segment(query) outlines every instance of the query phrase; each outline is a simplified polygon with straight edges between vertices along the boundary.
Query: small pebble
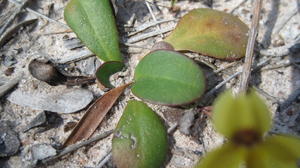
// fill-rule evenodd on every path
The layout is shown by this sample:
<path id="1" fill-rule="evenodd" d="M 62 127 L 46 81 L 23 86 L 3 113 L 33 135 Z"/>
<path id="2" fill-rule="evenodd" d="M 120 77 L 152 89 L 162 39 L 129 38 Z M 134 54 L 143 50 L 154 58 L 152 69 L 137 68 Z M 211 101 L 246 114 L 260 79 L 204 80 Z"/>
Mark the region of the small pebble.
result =
<path id="1" fill-rule="evenodd" d="M 1 121 L 0 124 L 0 158 L 2 157 L 6 157 L 11 156 L 17 153 L 19 149 L 20 145 L 20 140 L 19 142 L 18 134 L 13 130 L 12 130 L 7 121 Z"/>
<path id="2" fill-rule="evenodd" d="M 7 76 L 11 76 L 14 72 L 15 67 L 14 69 L 14 67 L 11 67 L 7 68 L 4 72 L 4 74 Z"/>
<path id="3" fill-rule="evenodd" d="M 35 117 L 33 118 L 24 130 L 23 132 L 26 132 L 31 129 L 35 127 L 40 126 L 46 123 L 47 121 L 46 115 L 44 111 L 40 113 Z"/>

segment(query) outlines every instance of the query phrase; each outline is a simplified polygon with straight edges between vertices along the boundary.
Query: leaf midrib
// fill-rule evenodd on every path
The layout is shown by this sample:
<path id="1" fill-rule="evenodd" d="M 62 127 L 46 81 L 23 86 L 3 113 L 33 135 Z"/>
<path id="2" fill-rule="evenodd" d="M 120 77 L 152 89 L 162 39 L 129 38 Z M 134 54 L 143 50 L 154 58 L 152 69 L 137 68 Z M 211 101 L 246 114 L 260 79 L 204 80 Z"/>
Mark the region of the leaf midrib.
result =
<path id="1" fill-rule="evenodd" d="M 176 80 L 169 78 L 163 77 L 165 78 L 159 77 L 156 78 L 152 76 L 145 76 L 143 75 L 142 77 L 138 77 L 140 78 L 136 80 L 138 83 L 139 79 L 140 81 L 143 80 L 150 80 L 148 79 L 152 80 L 156 80 L 161 79 L 174 82 L 177 83 L 178 83 L 184 86 L 187 86 L 193 89 L 198 90 L 199 88 L 198 89 L 196 85 L 190 85 L 192 84 L 182 82 L 178 80 Z"/>

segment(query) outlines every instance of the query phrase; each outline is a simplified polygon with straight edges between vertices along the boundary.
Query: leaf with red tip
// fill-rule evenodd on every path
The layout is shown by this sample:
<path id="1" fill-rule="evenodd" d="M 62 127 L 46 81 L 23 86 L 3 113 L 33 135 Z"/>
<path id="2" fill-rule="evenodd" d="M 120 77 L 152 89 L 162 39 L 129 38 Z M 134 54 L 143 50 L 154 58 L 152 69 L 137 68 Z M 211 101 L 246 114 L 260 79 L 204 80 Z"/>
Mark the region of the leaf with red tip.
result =
<path id="1" fill-rule="evenodd" d="M 234 60 L 239 58 L 244 57 L 246 51 L 248 27 L 237 17 L 227 13 L 210 9 L 204 8 L 202 9 L 197 9 L 193 10 L 183 17 L 179 22 L 175 29 L 165 40 L 165 41 L 169 43 L 177 50 L 187 50 L 200 53 L 209 56 L 221 59 L 230 60 Z"/>

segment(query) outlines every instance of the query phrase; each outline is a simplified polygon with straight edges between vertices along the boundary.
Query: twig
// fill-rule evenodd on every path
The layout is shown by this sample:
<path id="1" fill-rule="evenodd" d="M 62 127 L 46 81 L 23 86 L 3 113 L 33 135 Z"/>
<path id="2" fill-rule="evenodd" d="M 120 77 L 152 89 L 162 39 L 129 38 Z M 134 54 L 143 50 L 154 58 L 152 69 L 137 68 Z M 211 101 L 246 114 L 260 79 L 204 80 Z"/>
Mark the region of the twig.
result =
<path id="1" fill-rule="evenodd" d="M 177 128 L 178 127 L 178 123 L 177 123 L 173 125 L 168 129 L 167 133 L 168 131 L 168 134 L 170 134 L 174 132 Z"/>
<path id="2" fill-rule="evenodd" d="M 268 67 L 262 68 L 261 71 L 264 71 L 278 69 L 284 67 L 286 67 L 292 65 L 298 65 L 296 64 L 300 63 L 300 60 L 292 60 L 288 59 L 290 60 L 285 60 L 281 62 L 280 62 L 275 65 Z"/>
<path id="3" fill-rule="evenodd" d="M 69 57 L 68 57 L 58 60 L 53 61 L 56 62 L 60 64 L 67 64 L 79 61 L 95 56 L 96 55 L 89 50 L 85 49 L 81 51 L 80 51 L 73 55 Z M 133 44 L 125 43 L 121 42 L 121 44 L 122 44 L 129 47 L 139 48 L 151 50 L 151 48 L 145 46 L 141 46 Z"/>
<path id="4" fill-rule="evenodd" d="M 69 29 L 69 27 L 65 24 L 63 23 L 50 18 L 40 13 L 35 11 L 30 8 L 26 7 L 28 8 L 25 8 L 25 10 L 38 16 L 39 17 L 40 17 L 49 21 L 50 22 L 56 23 L 64 27 Z M 10 2 L 15 4 L 16 5 L 21 6 L 21 4 L 15 0 L 7 0 Z"/>
<path id="5" fill-rule="evenodd" d="M 140 36 L 131 37 L 133 38 L 128 39 L 127 43 L 134 43 L 148 38 L 151 37 L 164 33 L 168 32 L 174 29 L 174 26 L 170 26 L 172 27 L 167 27 L 160 30 L 147 33 L 139 35 Z"/>
<path id="6" fill-rule="evenodd" d="M 241 1 L 236 7 L 235 7 L 228 12 L 231 13 L 231 14 L 242 5 L 248 1 L 246 0 Z"/>
<path id="7" fill-rule="evenodd" d="M 218 73 L 224 70 L 233 66 L 237 64 L 237 62 L 233 62 L 229 63 L 222 67 L 214 71 L 214 73 Z"/>
<path id="8" fill-rule="evenodd" d="M 63 34 L 67 33 L 71 33 L 74 32 L 70 29 L 68 29 L 64 31 L 55 32 L 42 34 L 46 36 L 51 35 Z"/>
<path id="9" fill-rule="evenodd" d="M 2 39 L 2 35 L 5 31 L 10 25 L 14 20 L 19 13 L 20 13 L 27 3 L 28 0 L 24 0 L 23 2 L 19 4 L 19 5 L 15 11 L 13 15 L 10 16 L 10 17 L 5 24 L 1 27 L 0 31 L 0 35 Z"/>
<path id="10" fill-rule="evenodd" d="M 99 163 L 95 168 L 101 168 L 109 161 L 112 156 L 111 149 Z"/>
<path id="11" fill-rule="evenodd" d="M 258 30 L 260 15 L 262 0 L 256 0 L 254 6 L 252 23 L 251 24 L 251 28 L 249 33 L 249 37 L 247 46 L 245 58 L 245 62 L 243 67 L 243 71 L 240 85 L 239 92 L 245 92 L 247 89 L 250 77 L 252 63 L 253 59 L 254 47 L 257 34 Z"/>
<path id="12" fill-rule="evenodd" d="M 146 23 L 139 26 L 135 28 L 134 27 L 135 31 L 133 32 L 128 34 L 128 36 L 132 36 L 151 27 L 155 26 L 159 24 L 172 21 L 176 20 L 174 19 L 164 19 L 166 20 L 154 21 L 150 22 L 146 22 Z"/>
<path id="13" fill-rule="evenodd" d="M 157 22 L 157 20 L 153 12 L 151 7 L 150 6 L 148 1 L 145 1 L 147 7 L 151 15 L 152 19 L 156 22 Z M 160 27 L 161 26 L 157 25 L 156 24 L 157 30 L 161 31 Z M 163 33 L 160 33 L 161 38 L 165 37 L 163 35 Z"/>
<path id="14" fill-rule="evenodd" d="M 169 6 L 165 5 L 158 4 L 154 4 L 154 3 L 148 0 L 144 0 L 147 2 L 153 5 L 155 5 L 169 9 Z M 158 2 L 160 2 L 159 0 Z"/>
<path id="15" fill-rule="evenodd" d="M 283 29 L 286 24 L 293 16 L 297 15 L 298 11 L 297 6 L 296 4 L 292 10 L 287 10 L 287 13 L 284 14 L 277 23 L 275 27 L 274 26 L 274 30 L 273 34 L 277 34 Z"/>
<path id="16" fill-rule="evenodd" d="M 95 56 L 95 54 L 94 54 L 89 50 L 85 49 L 85 50 L 80 51 L 76 53 L 77 54 L 70 56 L 72 57 L 67 57 L 59 60 L 53 61 L 61 64 L 65 64 L 74 62 L 82 60 L 90 57 Z"/>
<path id="17" fill-rule="evenodd" d="M 137 45 L 133 44 L 125 43 L 120 43 L 126 46 L 136 48 L 140 48 L 144 49 L 151 50 L 152 48 L 144 46 Z"/>
<path id="18" fill-rule="evenodd" d="M 0 37 L 0 47 L 2 47 L 9 39 L 13 37 L 14 34 L 18 32 L 18 30 L 22 27 L 24 27 L 31 24 L 35 23 L 38 20 L 36 19 L 28 19 L 30 20 L 21 21 L 23 22 L 19 23 L 18 24 L 11 28 L 7 31 L 5 32 L 7 33 L 3 34 L 4 35 Z"/>
<path id="19" fill-rule="evenodd" d="M 82 147 L 90 144 L 94 142 L 98 141 L 107 137 L 114 131 L 112 130 L 108 131 L 107 131 L 101 134 L 91 138 L 85 141 L 72 145 L 69 146 L 64 149 L 56 155 L 52 157 L 48 158 L 44 160 L 42 160 L 42 164 L 43 162 L 44 164 L 50 161 L 52 161 L 67 154 L 77 150 L 78 149 Z"/>
<path id="20" fill-rule="evenodd" d="M 221 82 L 208 92 L 207 92 L 206 96 L 210 96 L 212 95 L 220 88 L 228 82 L 236 77 L 242 73 L 243 72 L 239 71 L 235 73 L 227 78 Z"/>
<path id="21" fill-rule="evenodd" d="M 272 96 L 268 93 L 260 88 L 259 88 L 255 86 L 253 86 L 254 89 L 268 99 L 269 99 L 274 103 L 278 103 L 278 101 L 276 97 Z"/>
<path id="22" fill-rule="evenodd" d="M 211 96 L 219 89 L 228 82 L 236 77 L 242 73 L 242 71 L 239 71 L 235 73 L 227 78 L 223 81 L 221 82 L 209 91 L 206 93 L 204 97 L 207 98 L 209 98 Z M 264 65 L 271 60 L 271 58 L 267 58 L 269 59 L 266 59 L 258 63 L 256 67 L 252 69 L 254 70 L 251 71 L 255 71 L 259 69 Z"/>
<path id="23" fill-rule="evenodd" d="M 299 37 L 297 38 L 292 42 L 283 46 L 269 49 L 266 49 L 260 50 L 260 54 L 262 55 L 269 56 L 280 57 L 288 55 L 292 53 L 291 47 L 292 48 L 294 46 L 299 44 L 300 43 L 300 39 Z"/>
<path id="24" fill-rule="evenodd" d="M 16 75 L 18 76 L 13 79 L 9 81 L 5 84 L 1 86 L 0 87 L 0 98 L 4 95 L 11 89 L 16 85 L 17 85 L 22 78 L 23 77 L 23 73 L 22 73 L 18 75 Z"/>

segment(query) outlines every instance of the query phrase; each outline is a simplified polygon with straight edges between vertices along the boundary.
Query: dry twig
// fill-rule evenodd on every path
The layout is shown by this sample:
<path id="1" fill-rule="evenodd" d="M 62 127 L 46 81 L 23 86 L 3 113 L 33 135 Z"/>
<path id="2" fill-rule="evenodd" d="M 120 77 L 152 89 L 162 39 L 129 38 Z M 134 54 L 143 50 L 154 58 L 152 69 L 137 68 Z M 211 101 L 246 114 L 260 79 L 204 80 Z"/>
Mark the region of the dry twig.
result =
<path id="1" fill-rule="evenodd" d="M 5 24 L 1 27 L 0 32 L 0 36 L 2 36 L 2 35 L 5 31 L 10 25 L 14 20 L 19 13 L 20 13 L 27 3 L 28 0 L 24 0 L 23 2 L 19 4 L 19 5 L 15 11 L 13 15 L 10 16 L 10 17 Z"/>
<path id="2" fill-rule="evenodd" d="M 99 163 L 95 168 L 101 168 L 109 161 L 112 156 L 111 150 L 110 150 Z"/>
<path id="3" fill-rule="evenodd" d="M 210 98 L 215 92 L 228 82 L 230 81 L 242 73 L 242 71 L 239 71 L 235 73 L 224 80 L 217 85 L 205 94 L 203 100 L 206 99 Z M 252 71 L 255 71 L 260 69 L 260 68 L 271 60 L 271 58 L 267 58 L 269 59 L 266 59 L 258 63 L 255 68 L 252 69 Z"/>
<path id="4" fill-rule="evenodd" d="M 293 65 L 298 65 L 296 64 L 300 63 L 300 61 L 298 60 L 292 60 L 288 59 L 290 60 L 285 60 L 278 63 L 269 67 L 262 68 L 261 71 L 264 71 L 278 69 L 283 67 L 287 67 Z"/>
<path id="5" fill-rule="evenodd" d="M 101 134 L 91 138 L 85 141 L 72 145 L 69 146 L 64 149 L 56 155 L 52 157 L 46 159 L 41 162 L 44 163 L 44 164 L 48 162 L 52 161 L 65 155 L 72 152 L 77 150 L 78 149 L 82 147 L 90 144 L 94 142 L 98 141 L 107 137 L 114 131 L 113 130 L 107 131 Z"/>
<path id="6" fill-rule="evenodd" d="M 135 28 L 134 27 L 135 31 L 133 32 L 128 34 L 128 36 L 132 36 L 151 27 L 155 26 L 159 24 L 167 22 L 173 21 L 176 19 L 165 19 L 163 20 L 148 22 L 139 26 Z"/>
<path id="7" fill-rule="evenodd" d="M 148 38 L 151 37 L 164 33 L 171 31 L 174 29 L 174 26 L 170 26 L 172 27 L 167 27 L 160 30 L 147 33 L 139 35 L 140 36 L 136 36 L 129 39 L 128 40 L 127 42 L 130 43 L 134 43 Z"/>
<path id="8" fill-rule="evenodd" d="M 260 54 L 262 55 L 269 56 L 280 57 L 288 55 L 292 53 L 291 47 L 292 48 L 294 46 L 299 45 L 300 41 L 300 37 L 297 38 L 292 42 L 283 46 L 278 47 L 269 49 L 266 49 L 260 50 Z"/>
<path id="9" fill-rule="evenodd" d="M 262 95 L 273 102 L 274 103 L 278 103 L 278 102 L 277 98 L 271 95 L 262 89 L 258 87 L 254 86 L 253 88 Z"/>
<path id="10" fill-rule="evenodd" d="M 297 15 L 298 11 L 296 4 L 293 9 L 287 11 L 287 13 L 285 13 L 279 20 L 278 18 L 278 22 L 277 22 L 275 27 L 274 28 L 273 34 L 277 34 L 283 29 L 286 24 L 293 16 Z"/>
<path id="11" fill-rule="evenodd" d="M 9 81 L 5 84 L 1 86 L 0 87 L 0 98 L 4 95 L 11 89 L 16 85 L 17 85 L 22 78 L 23 77 L 23 73 L 22 73 L 18 75 L 13 79 Z"/>
<path id="12" fill-rule="evenodd" d="M 3 34 L 0 38 L 0 47 L 2 47 L 9 39 L 13 37 L 14 34 L 18 32 L 18 30 L 22 27 L 24 27 L 31 24 L 35 23 L 38 20 L 36 19 L 28 19 L 30 20 L 21 21 L 23 22 L 19 23 L 18 24 L 11 28 Z"/>
<path id="13" fill-rule="evenodd" d="M 261 6 L 262 4 L 262 0 L 256 0 L 254 6 L 252 23 L 251 24 L 251 28 L 249 33 L 249 37 L 246 51 L 245 60 L 245 61 L 242 74 L 241 81 L 240 85 L 239 92 L 245 92 L 247 89 L 250 77 L 252 63 L 253 59 L 254 47 L 258 30 L 259 21 L 260 17 Z"/>
<path id="14" fill-rule="evenodd" d="M 37 16 L 47 20 L 50 22 L 56 23 L 64 27 L 69 29 L 69 27 L 65 24 L 63 23 L 50 18 L 40 13 L 33 10 L 32 9 L 27 7 L 26 9 L 25 7 L 25 10 L 31 13 L 36 15 Z M 15 0 L 9 0 L 9 2 L 14 3 L 16 5 L 21 6 L 21 4 Z"/>
<path id="15" fill-rule="evenodd" d="M 231 14 L 235 12 L 234 11 L 247 2 L 247 0 L 244 0 L 242 1 L 235 7 L 228 12 L 231 13 Z"/>
<path id="16" fill-rule="evenodd" d="M 152 10 L 151 6 L 150 6 L 148 1 L 145 1 L 147 7 L 151 15 L 152 19 L 156 22 L 157 22 L 157 20 Z M 157 30 L 160 32 L 161 32 L 160 26 L 158 25 L 156 25 Z M 163 35 L 163 33 L 160 33 L 161 38 L 165 37 Z"/>

